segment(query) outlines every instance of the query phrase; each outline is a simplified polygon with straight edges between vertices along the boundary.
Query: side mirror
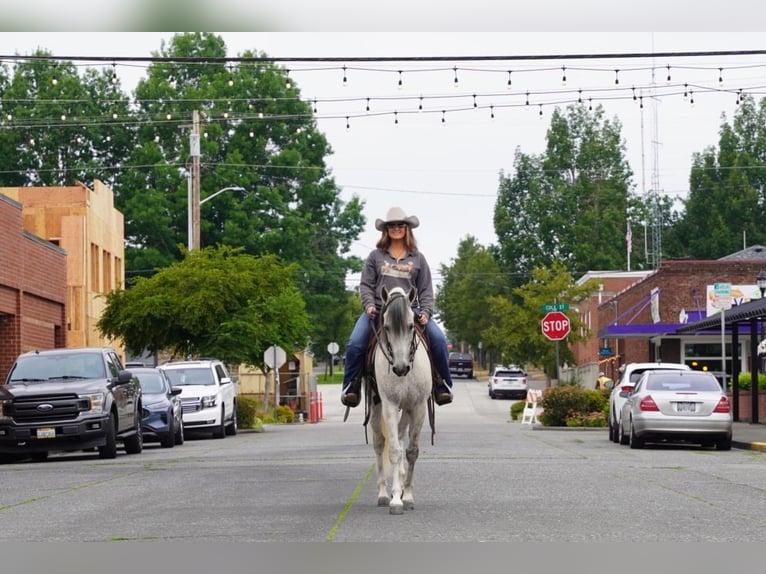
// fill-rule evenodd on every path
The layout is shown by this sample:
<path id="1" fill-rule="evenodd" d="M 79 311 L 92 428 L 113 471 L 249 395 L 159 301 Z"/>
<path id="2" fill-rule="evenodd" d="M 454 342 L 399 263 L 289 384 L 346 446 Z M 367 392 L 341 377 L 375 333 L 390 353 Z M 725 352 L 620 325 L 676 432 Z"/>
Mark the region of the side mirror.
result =
<path id="1" fill-rule="evenodd" d="M 220 382 L 222 385 L 225 384 L 231 383 L 232 381 L 230 377 L 225 377 L 221 378 Z"/>
<path id="2" fill-rule="evenodd" d="M 117 384 L 125 384 L 129 383 L 133 381 L 133 375 L 131 371 L 127 370 L 121 370 L 118 375 Z"/>
<path id="3" fill-rule="evenodd" d="M 172 387 L 170 393 L 171 396 L 176 396 L 181 394 L 183 390 L 180 388 L 176 387 Z"/>

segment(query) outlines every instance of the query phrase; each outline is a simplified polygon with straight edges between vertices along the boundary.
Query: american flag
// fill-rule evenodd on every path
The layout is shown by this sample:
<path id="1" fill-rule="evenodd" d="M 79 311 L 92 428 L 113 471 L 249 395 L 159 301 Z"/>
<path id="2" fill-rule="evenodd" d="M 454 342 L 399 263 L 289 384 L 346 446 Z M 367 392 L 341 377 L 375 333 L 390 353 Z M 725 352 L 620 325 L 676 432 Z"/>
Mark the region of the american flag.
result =
<path id="1" fill-rule="evenodd" d="M 627 225 L 627 229 L 625 238 L 626 240 L 628 253 L 632 251 L 632 232 L 630 223 L 628 220 Z"/>

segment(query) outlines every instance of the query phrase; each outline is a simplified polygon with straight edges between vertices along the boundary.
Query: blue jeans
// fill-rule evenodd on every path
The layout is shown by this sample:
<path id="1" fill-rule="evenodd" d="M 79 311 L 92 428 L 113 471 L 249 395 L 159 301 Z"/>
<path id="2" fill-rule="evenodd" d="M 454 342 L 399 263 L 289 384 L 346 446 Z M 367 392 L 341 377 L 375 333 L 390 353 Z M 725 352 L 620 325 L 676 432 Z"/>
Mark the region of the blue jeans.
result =
<path id="1" fill-rule="evenodd" d="M 374 325 L 366 313 L 362 313 L 358 319 L 352 331 L 345 350 L 343 389 L 345 391 L 352 380 L 358 377 L 362 369 L 365 354 L 370 336 Z M 446 338 L 440 328 L 434 321 L 429 319 L 425 326 L 426 331 L 430 344 L 431 357 L 437 371 L 449 388 L 453 386 L 448 364 L 448 352 Z"/>

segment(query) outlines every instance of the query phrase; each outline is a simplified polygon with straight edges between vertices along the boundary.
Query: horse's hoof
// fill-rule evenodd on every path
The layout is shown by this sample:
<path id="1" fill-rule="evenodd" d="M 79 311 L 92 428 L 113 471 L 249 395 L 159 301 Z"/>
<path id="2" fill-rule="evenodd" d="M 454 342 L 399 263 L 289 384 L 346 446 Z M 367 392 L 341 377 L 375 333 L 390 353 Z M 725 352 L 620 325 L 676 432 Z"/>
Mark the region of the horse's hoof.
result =
<path id="1" fill-rule="evenodd" d="M 397 505 L 395 506 L 389 506 L 389 514 L 394 515 L 402 515 L 404 510 L 402 505 Z"/>
<path id="2" fill-rule="evenodd" d="M 414 510 L 415 506 L 414 501 L 403 501 L 403 506 L 404 510 Z"/>
<path id="3" fill-rule="evenodd" d="M 389 506 L 390 500 L 387 496 L 382 496 L 378 498 L 378 506 L 381 507 Z"/>

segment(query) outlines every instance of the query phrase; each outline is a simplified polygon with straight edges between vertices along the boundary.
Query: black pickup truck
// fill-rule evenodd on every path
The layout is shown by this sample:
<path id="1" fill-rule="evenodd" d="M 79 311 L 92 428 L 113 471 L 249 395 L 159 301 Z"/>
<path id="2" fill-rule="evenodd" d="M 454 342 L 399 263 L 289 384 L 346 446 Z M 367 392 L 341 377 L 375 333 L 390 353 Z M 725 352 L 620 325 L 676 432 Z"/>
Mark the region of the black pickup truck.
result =
<path id="1" fill-rule="evenodd" d="M 0 462 L 9 462 L 30 457 L 36 460 L 45 460 L 50 451 L 73 451 L 97 448 L 101 458 L 115 458 L 117 454 L 117 442 L 122 441 L 127 454 L 137 454 L 143 450 L 141 391 L 139 383 L 130 371 L 124 369 L 119 356 L 112 348 L 97 348 L 59 349 L 27 352 L 17 358 L 0 390 Z"/>
<path id="2" fill-rule="evenodd" d="M 473 378 L 474 372 L 474 365 L 472 356 L 470 354 L 455 352 L 451 352 L 448 357 L 448 362 L 450 373 L 454 376 L 463 375 L 470 379 Z"/>

